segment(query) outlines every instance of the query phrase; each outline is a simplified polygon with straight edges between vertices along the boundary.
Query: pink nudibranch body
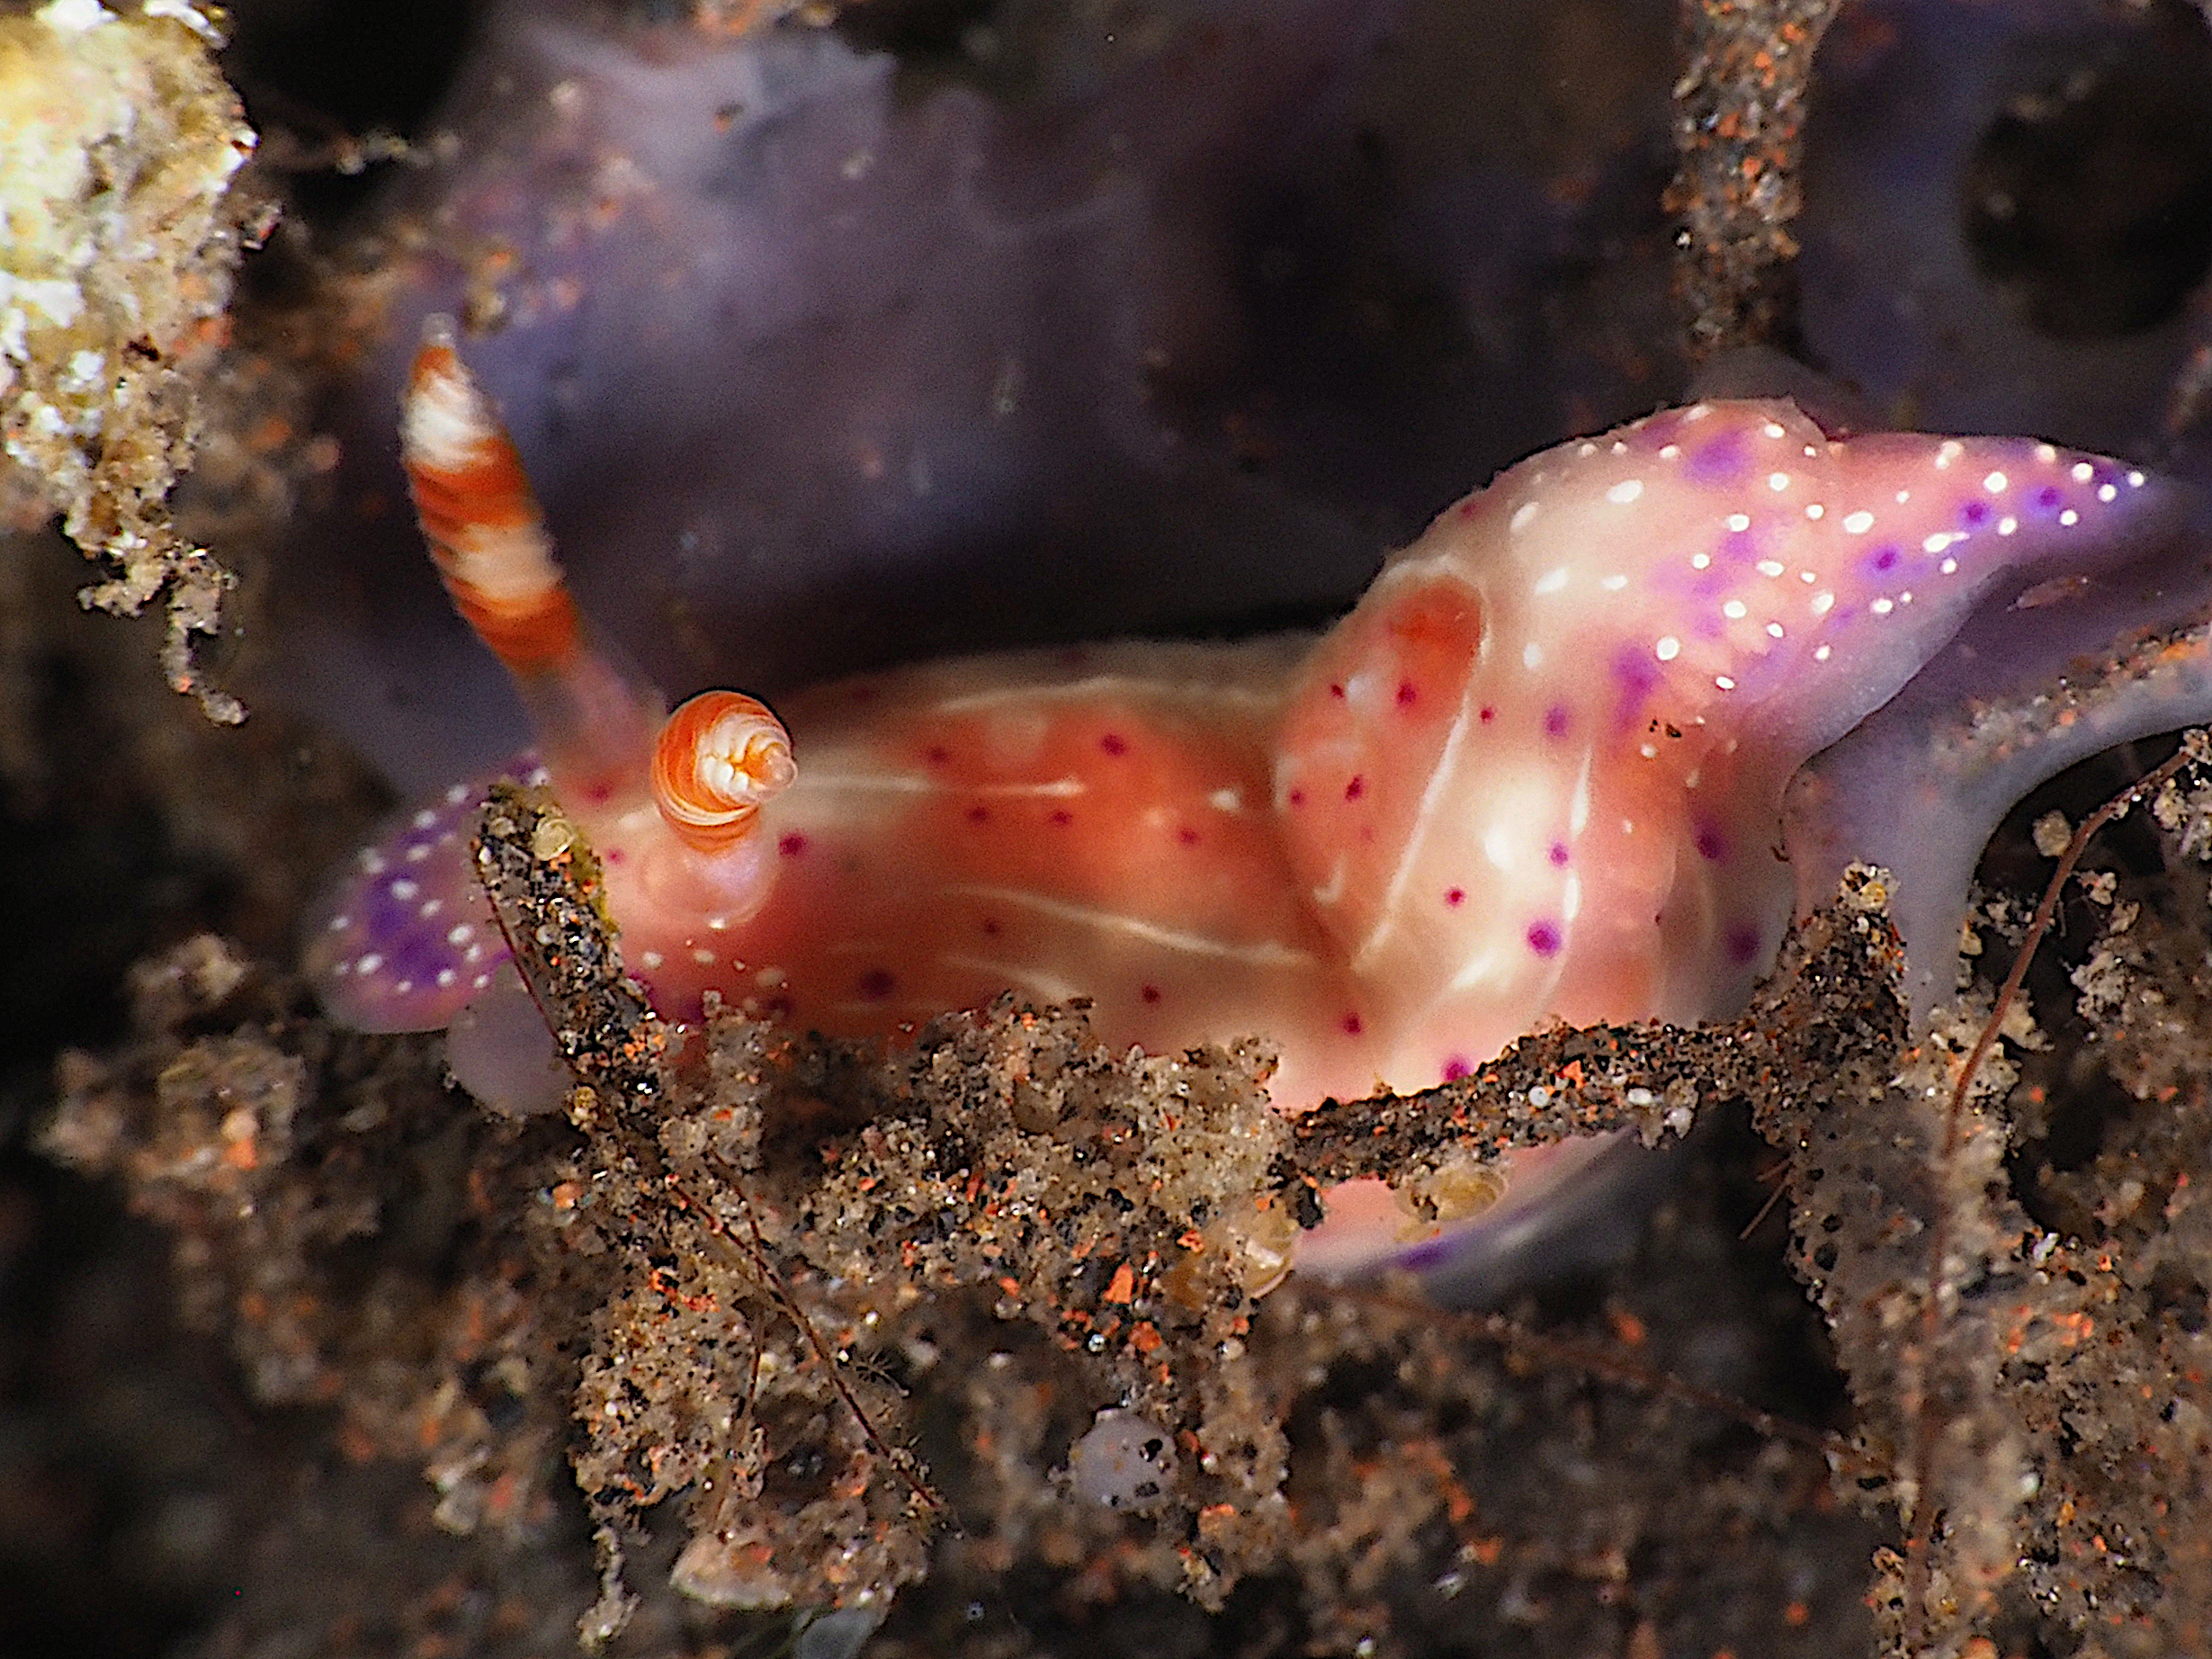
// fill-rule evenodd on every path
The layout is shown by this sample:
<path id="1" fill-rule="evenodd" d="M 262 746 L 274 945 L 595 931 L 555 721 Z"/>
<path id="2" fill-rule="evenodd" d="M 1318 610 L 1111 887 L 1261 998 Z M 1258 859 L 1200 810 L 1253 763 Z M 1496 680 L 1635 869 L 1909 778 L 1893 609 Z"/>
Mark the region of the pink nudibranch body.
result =
<path id="1" fill-rule="evenodd" d="M 692 749 L 663 750 L 657 803 L 649 724 L 658 705 L 594 652 L 561 585 L 504 431 L 448 346 L 433 343 L 418 364 L 407 418 L 409 470 L 449 587 L 523 686 L 557 788 L 602 854 L 626 960 L 666 1015 L 693 1018 L 706 990 L 795 1026 L 864 1036 L 1013 991 L 1041 1002 L 1087 995 L 1105 1039 L 1164 1052 L 1259 1032 L 1280 1045 L 1279 1101 L 1424 1088 L 1472 1068 L 1545 1020 L 1699 1019 L 1732 1013 L 1773 955 L 1794 897 L 1779 842 L 1783 789 L 1799 766 L 1891 697 L 2001 585 L 2051 575 L 2141 525 L 2162 492 L 2128 466 L 2023 440 L 1881 435 L 1834 440 L 1788 401 L 1700 403 L 1534 456 L 1446 511 L 1328 634 L 1225 645 L 1136 643 L 971 658 L 828 685 L 784 704 L 791 748 L 767 755 L 721 847 L 680 832 Z M 362 859 L 311 950 L 333 1013 L 365 1028 L 429 1028 L 454 1020 L 504 954 L 468 874 L 463 823 L 481 789 L 460 785 Z M 536 606 L 559 637 L 542 650 L 513 618 Z"/>

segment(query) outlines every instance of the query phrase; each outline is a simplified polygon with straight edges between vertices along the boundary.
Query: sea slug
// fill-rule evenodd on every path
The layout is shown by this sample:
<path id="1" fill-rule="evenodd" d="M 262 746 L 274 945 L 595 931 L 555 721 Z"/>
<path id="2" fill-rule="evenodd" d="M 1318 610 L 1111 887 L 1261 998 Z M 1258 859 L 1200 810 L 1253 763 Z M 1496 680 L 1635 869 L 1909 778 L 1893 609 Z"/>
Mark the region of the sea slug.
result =
<path id="1" fill-rule="evenodd" d="M 970 658 L 830 684 L 770 710 L 734 692 L 704 692 L 663 721 L 661 698 L 597 643 L 570 597 L 506 432 L 443 333 L 418 354 L 403 419 L 404 456 L 425 532 L 457 607 L 511 671 L 539 731 L 539 761 L 601 854 L 627 960 L 667 1017 L 694 1018 L 707 990 L 769 1018 L 838 1035 L 875 1035 L 1009 991 L 1044 1002 L 1088 996 L 1104 1037 L 1162 1052 L 1257 1030 L 1281 1046 L 1275 1093 L 1286 1107 L 1459 1076 L 1545 1020 L 1704 1019 L 1733 1012 L 1772 957 L 1797 891 L 1781 838 L 1785 791 L 1804 765 L 1888 702 L 1969 626 L 2084 605 L 2108 630 L 2115 609 L 2098 579 L 2172 539 L 2175 492 L 2127 465 L 2024 439 L 1830 435 L 1787 400 L 1699 402 L 1534 456 L 1445 511 L 1328 633 L 1222 644 L 1134 643 Z M 434 1028 L 497 991 L 504 950 L 469 875 L 464 827 L 486 785 L 460 783 L 362 856 L 318 924 L 309 959 L 333 1015 L 365 1029 Z M 497 1096 L 506 1047 L 465 1077 Z"/>

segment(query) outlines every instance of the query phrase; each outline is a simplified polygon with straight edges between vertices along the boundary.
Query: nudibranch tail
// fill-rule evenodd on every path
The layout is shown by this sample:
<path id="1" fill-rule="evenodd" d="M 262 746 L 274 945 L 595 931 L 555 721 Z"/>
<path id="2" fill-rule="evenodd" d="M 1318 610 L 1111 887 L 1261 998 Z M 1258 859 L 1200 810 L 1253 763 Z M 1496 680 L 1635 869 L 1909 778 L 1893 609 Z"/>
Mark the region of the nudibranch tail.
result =
<path id="1" fill-rule="evenodd" d="M 711 855 L 725 851 L 753 833 L 763 803 L 790 785 L 796 774 L 787 731 L 766 704 L 742 694 L 719 690 L 703 693 L 686 701 L 663 724 L 652 761 L 651 785 L 656 805 L 671 832 L 694 851 Z"/>
<path id="2" fill-rule="evenodd" d="M 423 532 L 454 608 L 506 667 L 523 697 L 556 781 L 605 794 L 637 776 L 662 705 L 658 695 L 593 644 L 559 563 L 536 498 L 508 430 L 453 346 L 450 322 L 434 317 L 426 326 L 403 402 L 402 459 Z"/>

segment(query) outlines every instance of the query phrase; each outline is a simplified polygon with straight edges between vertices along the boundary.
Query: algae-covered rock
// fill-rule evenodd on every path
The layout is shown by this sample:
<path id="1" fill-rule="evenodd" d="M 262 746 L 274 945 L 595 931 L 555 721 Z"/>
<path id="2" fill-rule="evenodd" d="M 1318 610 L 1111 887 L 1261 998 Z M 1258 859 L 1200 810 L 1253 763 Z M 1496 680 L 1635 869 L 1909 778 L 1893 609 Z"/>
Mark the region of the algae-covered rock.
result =
<path id="1" fill-rule="evenodd" d="M 214 632 L 228 575 L 205 550 L 184 542 L 172 526 L 166 498 L 197 442 L 194 375 L 220 339 L 239 250 L 262 227 L 262 214 L 235 182 L 256 139 L 211 53 L 220 40 L 210 18 L 185 0 L 149 0 L 125 14 L 90 0 L 55 0 L 35 11 L 0 14 L 0 411 L 5 453 L 29 474 L 0 482 L 0 502 L 18 522 L 58 511 L 68 536 L 111 574 L 84 595 L 86 603 L 132 614 L 166 589 L 170 631 L 163 667 L 175 688 L 196 694 L 212 718 L 234 722 L 243 713 L 235 701 L 205 686 L 190 657 L 190 635 Z"/>

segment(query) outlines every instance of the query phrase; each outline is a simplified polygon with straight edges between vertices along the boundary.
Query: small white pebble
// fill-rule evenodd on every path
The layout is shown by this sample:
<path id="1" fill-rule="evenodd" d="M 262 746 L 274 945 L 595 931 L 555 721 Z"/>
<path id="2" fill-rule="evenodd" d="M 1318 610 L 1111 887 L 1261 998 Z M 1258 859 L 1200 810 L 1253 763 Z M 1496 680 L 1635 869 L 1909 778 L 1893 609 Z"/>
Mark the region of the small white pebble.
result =
<path id="1" fill-rule="evenodd" d="M 1176 1469 L 1173 1445 L 1166 1431 L 1138 1413 L 1122 1408 L 1099 1412 L 1091 1429 L 1071 1447 L 1068 1469 L 1076 1499 L 1100 1508 L 1141 1512 L 1157 1506 L 1166 1496 Z"/>

